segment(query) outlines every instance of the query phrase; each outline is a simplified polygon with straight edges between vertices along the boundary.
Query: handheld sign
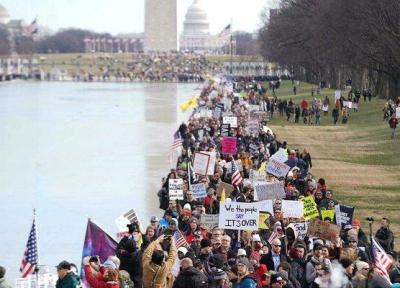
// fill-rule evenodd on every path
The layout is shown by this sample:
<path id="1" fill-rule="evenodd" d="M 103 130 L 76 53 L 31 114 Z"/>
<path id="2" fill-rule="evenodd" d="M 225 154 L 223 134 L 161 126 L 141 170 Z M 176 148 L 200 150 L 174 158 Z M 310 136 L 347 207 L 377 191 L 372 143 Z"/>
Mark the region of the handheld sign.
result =
<path id="1" fill-rule="evenodd" d="M 238 230 L 258 230 L 259 222 L 259 210 L 257 206 L 252 203 L 230 202 L 220 202 L 219 226 L 218 227 L 223 229 Z"/>
<path id="2" fill-rule="evenodd" d="M 208 168 L 210 160 L 210 155 L 208 154 L 195 152 L 194 158 L 193 169 L 196 174 L 206 176 L 208 171 Z"/>
<path id="3" fill-rule="evenodd" d="M 200 223 L 209 228 L 210 230 L 216 227 L 218 227 L 219 221 L 219 215 L 217 214 L 202 214 L 201 217 Z"/>
<path id="4" fill-rule="evenodd" d="M 236 128 L 237 128 L 237 117 L 235 116 L 224 116 L 223 119 L 223 124 L 230 124 L 231 127 Z"/>
<path id="5" fill-rule="evenodd" d="M 172 200 L 182 200 L 184 199 L 183 194 L 183 179 L 169 179 L 169 199 Z"/>
<path id="6" fill-rule="evenodd" d="M 284 184 L 281 182 L 256 182 L 254 187 L 255 191 L 255 195 L 257 195 L 257 199 L 260 201 L 265 200 L 272 200 L 278 198 L 284 198 L 286 195 L 284 189 Z"/>
<path id="7" fill-rule="evenodd" d="M 308 228 L 307 235 L 327 240 L 334 241 L 339 237 L 340 229 L 340 227 L 336 225 L 325 222 L 318 219 L 315 219 L 309 223 Z"/>
<path id="8" fill-rule="evenodd" d="M 191 184 L 191 190 L 193 193 L 194 198 L 198 199 L 199 198 L 205 198 L 207 195 L 206 191 L 206 187 L 204 183 L 201 183 L 197 184 Z"/>
<path id="9" fill-rule="evenodd" d="M 225 137 L 223 138 L 222 147 L 222 154 L 236 154 L 237 152 L 237 138 L 235 137 Z"/>
<path id="10" fill-rule="evenodd" d="M 341 204 L 339 204 L 335 206 L 336 225 L 341 226 L 342 229 L 351 228 L 352 226 L 352 220 L 354 212 L 354 207 Z"/>
<path id="11" fill-rule="evenodd" d="M 285 218 L 302 218 L 303 216 L 303 202 L 299 201 L 283 200 L 282 201 L 282 211 Z"/>
<path id="12" fill-rule="evenodd" d="M 267 166 L 267 173 L 271 174 L 279 178 L 281 177 L 285 177 L 289 171 L 290 170 L 290 166 L 289 166 L 284 163 L 278 161 L 274 159 L 270 159 Z"/>
<path id="13" fill-rule="evenodd" d="M 220 131 L 221 136 L 225 137 L 229 137 L 230 135 L 230 126 L 231 128 L 230 124 L 221 124 L 221 133 Z"/>
<path id="14" fill-rule="evenodd" d="M 318 217 L 319 215 L 318 211 L 317 206 L 313 197 L 314 196 L 309 196 L 301 199 L 301 200 L 303 203 L 303 207 L 304 207 L 303 211 L 303 215 L 304 219 L 309 220 L 313 219 Z"/>

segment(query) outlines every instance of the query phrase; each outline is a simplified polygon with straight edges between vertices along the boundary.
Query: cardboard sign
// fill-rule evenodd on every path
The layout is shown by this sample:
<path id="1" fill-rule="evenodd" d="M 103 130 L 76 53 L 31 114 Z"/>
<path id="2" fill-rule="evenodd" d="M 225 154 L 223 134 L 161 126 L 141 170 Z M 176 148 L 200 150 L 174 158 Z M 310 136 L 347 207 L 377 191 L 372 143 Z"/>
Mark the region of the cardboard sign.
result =
<path id="1" fill-rule="evenodd" d="M 184 199 L 183 192 L 183 179 L 169 179 L 169 199 L 172 200 L 182 200 Z"/>
<path id="2" fill-rule="evenodd" d="M 273 159 L 279 162 L 283 163 L 287 161 L 288 159 L 288 154 L 286 149 L 280 148 L 278 148 L 280 149 L 269 158 L 272 159 Z"/>
<path id="3" fill-rule="evenodd" d="M 194 156 L 193 169 L 196 174 L 206 176 L 208 171 L 208 168 L 210 160 L 210 155 L 208 154 L 196 152 Z"/>
<path id="4" fill-rule="evenodd" d="M 229 137 L 230 135 L 230 126 L 231 128 L 230 124 L 221 124 L 221 128 L 220 135 L 224 137 Z"/>
<path id="5" fill-rule="evenodd" d="M 284 189 L 284 184 L 281 182 L 258 182 L 255 186 L 255 194 L 257 194 L 257 197 L 259 201 L 266 200 L 271 200 L 279 198 L 284 198 L 286 195 Z"/>
<path id="6" fill-rule="evenodd" d="M 303 211 L 304 207 L 303 206 L 303 202 L 299 201 L 283 200 L 282 201 L 282 211 L 285 218 L 302 218 L 303 216 Z"/>
<path id="7" fill-rule="evenodd" d="M 228 202 L 221 202 L 220 205 L 219 223 L 218 227 L 223 229 L 238 230 L 258 230 L 259 224 L 259 210 L 257 206 L 252 203 Z"/>
<path id="8" fill-rule="evenodd" d="M 191 184 L 191 190 L 193 193 L 194 198 L 198 199 L 199 198 L 205 198 L 207 195 L 206 191 L 206 187 L 204 183 L 201 183 L 197 184 Z"/>
<path id="9" fill-rule="evenodd" d="M 223 119 L 223 124 L 230 124 L 231 127 L 236 128 L 237 128 L 237 117 L 233 116 L 224 116 Z"/>
<path id="10" fill-rule="evenodd" d="M 341 91 L 340 90 L 336 90 L 335 93 L 335 100 L 339 100 L 341 97 Z"/>
<path id="11" fill-rule="evenodd" d="M 237 152 L 237 138 L 235 137 L 223 137 L 222 148 L 222 154 L 236 154 Z"/>
<path id="12" fill-rule="evenodd" d="M 301 199 L 301 200 L 303 203 L 303 215 L 304 219 L 309 220 L 319 217 L 319 213 L 314 199 L 313 196 L 309 196 Z"/>
<path id="13" fill-rule="evenodd" d="M 271 174 L 279 178 L 281 177 L 285 177 L 289 171 L 290 170 L 290 166 L 289 166 L 284 163 L 278 161 L 274 159 L 270 159 L 267 166 L 267 173 Z"/>
<path id="14" fill-rule="evenodd" d="M 225 196 L 228 197 L 231 195 L 231 194 L 235 189 L 233 185 L 224 182 L 220 182 L 220 184 L 218 186 L 216 193 L 219 198 L 221 195 L 222 190 L 225 190 Z"/>
<path id="15" fill-rule="evenodd" d="M 352 220 L 354 212 L 354 207 L 341 204 L 339 204 L 335 206 L 336 224 L 342 228 L 342 229 L 351 228 L 352 226 Z"/>
<path id="16" fill-rule="evenodd" d="M 315 219 L 309 223 L 307 234 L 307 235 L 327 240 L 334 241 L 336 240 L 339 235 L 340 231 L 340 227 L 334 224 L 332 224 L 322 221 L 318 219 Z"/>
<path id="17" fill-rule="evenodd" d="M 322 210 L 320 211 L 322 220 L 329 219 L 333 222 L 334 220 L 335 214 L 335 210 L 329 209 L 331 210 Z"/>
<path id="18" fill-rule="evenodd" d="M 214 227 L 218 227 L 219 221 L 219 215 L 217 214 L 202 214 L 201 216 L 200 223 L 207 227 L 208 227 L 209 230 L 213 229 Z"/>

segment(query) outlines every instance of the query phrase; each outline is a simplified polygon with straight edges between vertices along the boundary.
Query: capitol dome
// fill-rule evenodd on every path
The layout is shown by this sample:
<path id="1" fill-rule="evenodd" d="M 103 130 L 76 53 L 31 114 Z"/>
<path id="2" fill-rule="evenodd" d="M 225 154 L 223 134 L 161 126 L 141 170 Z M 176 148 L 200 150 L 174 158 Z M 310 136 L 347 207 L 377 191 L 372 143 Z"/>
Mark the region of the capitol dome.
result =
<path id="1" fill-rule="evenodd" d="M 0 4 L 0 24 L 8 24 L 8 23 L 10 20 L 10 16 L 8 12 L 5 7 Z"/>
<path id="2" fill-rule="evenodd" d="M 185 35 L 209 35 L 209 25 L 207 13 L 201 4 L 201 0 L 195 0 L 192 4 L 188 9 L 185 17 L 183 33 Z"/>

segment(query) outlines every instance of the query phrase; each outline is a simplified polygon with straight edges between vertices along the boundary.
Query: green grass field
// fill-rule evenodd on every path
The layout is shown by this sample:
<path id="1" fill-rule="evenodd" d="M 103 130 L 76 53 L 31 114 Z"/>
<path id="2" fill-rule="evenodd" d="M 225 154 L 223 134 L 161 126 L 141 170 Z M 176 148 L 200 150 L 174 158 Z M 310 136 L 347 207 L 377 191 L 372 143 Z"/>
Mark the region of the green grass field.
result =
<path id="1" fill-rule="evenodd" d="M 326 178 L 328 187 L 333 190 L 335 198 L 339 201 L 356 207 L 355 216 L 363 222 L 364 229 L 368 231 L 365 217 L 372 216 L 380 220 L 381 217 L 386 216 L 392 220 L 392 229 L 398 238 L 400 235 L 400 219 L 398 212 L 400 201 L 400 136 L 393 140 L 390 136 L 388 123 L 384 121 L 382 109 L 386 101 L 381 99 L 373 98 L 371 102 L 364 102 L 362 96 L 360 100 L 360 108 L 358 112 L 351 112 L 348 124 L 341 124 L 339 119 L 338 125 L 333 125 L 331 114 L 334 101 L 334 90 L 323 89 L 317 97 L 323 99 L 328 96 L 330 100 L 330 110 L 327 116 L 321 116 L 321 126 L 304 125 L 301 118 L 298 124 L 286 122 L 286 117 L 275 116 L 269 125 L 281 140 L 286 140 L 292 148 L 306 148 L 311 154 L 313 158 L 313 166 L 312 172 L 317 178 Z M 297 104 L 303 99 L 311 99 L 311 84 L 301 83 L 297 88 L 297 96 L 293 95 L 292 85 L 291 81 L 284 81 L 276 93 L 279 98 L 291 99 Z M 372 230 L 376 231 L 379 227 L 376 221 Z M 342 93 L 347 97 L 348 90 Z M 398 250 L 400 245 L 396 245 Z"/>

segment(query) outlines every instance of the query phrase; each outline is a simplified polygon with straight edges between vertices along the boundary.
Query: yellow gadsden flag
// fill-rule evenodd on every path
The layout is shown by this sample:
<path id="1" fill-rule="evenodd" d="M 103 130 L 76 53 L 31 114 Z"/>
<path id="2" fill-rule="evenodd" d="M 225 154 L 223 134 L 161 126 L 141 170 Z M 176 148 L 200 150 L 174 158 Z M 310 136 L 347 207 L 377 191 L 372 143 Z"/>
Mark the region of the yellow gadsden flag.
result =
<path id="1" fill-rule="evenodd" d="M 196 96 L 193 96 L 193 97 L 180 105 L 180 108 L 182 112 L 184 112 L 190 108 L 196 108 L 198 106 L 197 101 L 197 100 Z"/>
<path id="2" fill-rule="evenodd" d="M 220 202 L 225 202 L 226 198 L 225 189 L 224 187 L 223 189 L 220 196 Z"/>

